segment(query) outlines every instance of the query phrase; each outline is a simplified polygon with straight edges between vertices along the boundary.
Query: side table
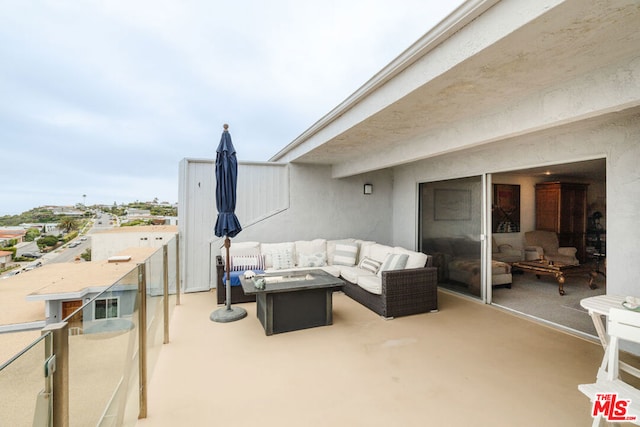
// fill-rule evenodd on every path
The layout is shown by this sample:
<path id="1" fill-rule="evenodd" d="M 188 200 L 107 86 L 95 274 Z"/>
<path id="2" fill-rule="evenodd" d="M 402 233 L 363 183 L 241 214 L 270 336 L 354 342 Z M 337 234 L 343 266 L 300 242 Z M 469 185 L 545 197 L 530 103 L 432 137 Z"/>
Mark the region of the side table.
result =
<path id="1" fill-rule="evenodd" d="M 600 296 L 589 297 L 581 300 L 580 305 L 587 310 L 592 319 L 599 338 L 606 353 L 609 344 L 608 337 L 602 317 L 607 317 L 611 308 L 621 308 L 626 297 L 614 295 L 598 295 Z M 637 377 L 640 377 L 640 370 L 620 360 L 619 365 L 621 369 Z M 601 373 L 606 366 L 601 366 Z M 603 365 L 607 359 L 603 358 Z"/>

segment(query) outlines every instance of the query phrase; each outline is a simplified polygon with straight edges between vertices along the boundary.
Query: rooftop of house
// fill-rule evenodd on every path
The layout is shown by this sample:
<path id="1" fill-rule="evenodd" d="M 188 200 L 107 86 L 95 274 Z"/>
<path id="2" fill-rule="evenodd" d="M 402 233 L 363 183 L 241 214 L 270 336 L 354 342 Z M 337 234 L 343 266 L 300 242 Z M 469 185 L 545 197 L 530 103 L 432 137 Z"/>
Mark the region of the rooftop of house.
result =
<path id="1" fill-rule="evenodd" d="M 44 301 L 68 293 L 74 294 L 91 287 L 106 287 L 113 284 L 130 271 L 139 263 L 143 262 L 158 248 L 141 248 L 130 248 L 118 255 L 130 255 L 132 259 L 128 262 L 111 263 L 106 260 L 91 262 L 63 263 L 50 263 L 28 272 L 4 279 L 0 288 L 0 298 L 3 308 L 0 312 L 0 325 L 36 322 L 45 320 L 45 310 Z"/>
<path id="2" fill-rule="evenodd" d="M 45 318 L 45 301 L 51 299 L 64 298 L 66 293 L 71 298 L 86 289 L 111 286 L 128 273 L 139 263 L 145 262 L 158 248 L 131 248 L 119 253 L 132 257 L 128 262 L 108 262 L 107 260 L 91 262 L 65 263 L 51 263 L 25 273 L 0 280 L 0 301 L 2 301 L 2 310 L 0 310 L 0 325 L 12 325 L 26 323 L 43 322 Z M 40 334 L 39 330 L 24 331 L 8 333 L 0 333 L 0 363 L 8 359 L 36 339 Z"/>
<path id="3" fill-rule="evenodd" d="M 106 234 L 129 233 L 178 233 L 178 227 L 174 225 L 150 225 L 146 226 L 132 226 L 118 227 L 101 230 L 96 230 L 92 233 L 97 234 Z"/>

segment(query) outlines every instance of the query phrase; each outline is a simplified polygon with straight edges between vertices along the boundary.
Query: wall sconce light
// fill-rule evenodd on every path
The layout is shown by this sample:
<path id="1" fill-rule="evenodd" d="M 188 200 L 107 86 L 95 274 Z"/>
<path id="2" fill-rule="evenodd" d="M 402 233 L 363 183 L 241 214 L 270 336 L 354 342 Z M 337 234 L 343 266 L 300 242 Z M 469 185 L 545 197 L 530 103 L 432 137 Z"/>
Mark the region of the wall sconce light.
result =
<path id="1" fill-rule="evenodd" d="M 373 190 L 373 188 L 372 184 L 364 184 L 364 193 L 365 195 L 369 195 L 372 194 Z"/>

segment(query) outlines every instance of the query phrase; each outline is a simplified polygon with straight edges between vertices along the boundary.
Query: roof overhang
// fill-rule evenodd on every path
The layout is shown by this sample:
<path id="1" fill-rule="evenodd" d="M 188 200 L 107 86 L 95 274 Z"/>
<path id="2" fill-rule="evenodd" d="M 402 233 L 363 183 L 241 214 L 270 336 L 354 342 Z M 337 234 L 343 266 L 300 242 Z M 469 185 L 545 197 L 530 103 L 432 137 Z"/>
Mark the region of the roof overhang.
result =
<path id="1" fill-rule="evenodd" d="M 575 124 L 612 114 L 639 114 L 640 107 L 640 3 L 630 0 L 615 0 L 607 2 L 576 0 L 554 0 L 535 2 L 525 0 L 466 2 L 357 91 L 270 160 L 331 165 L 334 177 L 342 177 L 390 167 L 557 127 Z"/>

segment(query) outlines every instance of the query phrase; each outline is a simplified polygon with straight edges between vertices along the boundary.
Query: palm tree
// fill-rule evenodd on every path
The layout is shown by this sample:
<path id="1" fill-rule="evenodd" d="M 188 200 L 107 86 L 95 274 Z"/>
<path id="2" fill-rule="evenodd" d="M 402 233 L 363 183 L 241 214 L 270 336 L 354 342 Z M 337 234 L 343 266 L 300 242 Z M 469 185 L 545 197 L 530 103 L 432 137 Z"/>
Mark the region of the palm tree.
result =
<path id="1" fill-rule="evenodd" d="M 70 217 L 62 217 L 58 223 L 58 227 L 68 233 L 72 230 L 76 230 L 78 227 L 77 221 L 74 219 Z"/>

